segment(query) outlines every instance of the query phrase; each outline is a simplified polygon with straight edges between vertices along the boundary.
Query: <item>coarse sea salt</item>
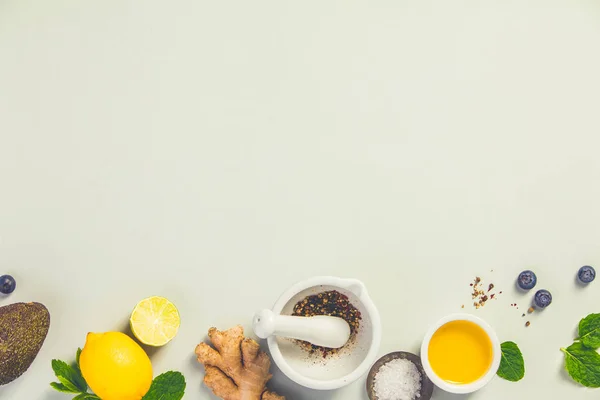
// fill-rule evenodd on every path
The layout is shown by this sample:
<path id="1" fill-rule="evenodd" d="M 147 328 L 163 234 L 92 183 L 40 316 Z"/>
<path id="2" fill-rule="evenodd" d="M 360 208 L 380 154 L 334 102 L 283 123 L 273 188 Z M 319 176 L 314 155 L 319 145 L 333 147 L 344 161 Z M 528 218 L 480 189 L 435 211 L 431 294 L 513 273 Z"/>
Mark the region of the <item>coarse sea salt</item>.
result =
<path id="1" fill-rule="evenodd" d="M 380 367 L 374 378 L 374 387 L 375 395 L 378 400 L 414 400 L 420 398 L 421 382 L 421 375 L 414 363 L 406 359 L 395 359 Z"/>

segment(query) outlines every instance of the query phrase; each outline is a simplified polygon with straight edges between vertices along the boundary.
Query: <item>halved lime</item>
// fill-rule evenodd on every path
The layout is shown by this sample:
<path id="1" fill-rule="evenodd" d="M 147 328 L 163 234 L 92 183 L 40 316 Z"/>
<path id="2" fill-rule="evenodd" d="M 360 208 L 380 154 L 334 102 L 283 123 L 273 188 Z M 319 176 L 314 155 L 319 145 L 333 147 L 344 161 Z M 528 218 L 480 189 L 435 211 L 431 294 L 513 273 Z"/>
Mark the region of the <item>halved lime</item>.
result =
<path id="1" fill-rule="evenodd" d="M 164 297 L 154 296 L 145 299 L 139 302 L 134 309 L 130 318 L 130 325 L 133 333 L 138 340 L 144 344 L 152 346 L 163 346 L 175 337 L 178 331 L 180 324 L 180 316 L 178 311 L 174 304 Z"/>

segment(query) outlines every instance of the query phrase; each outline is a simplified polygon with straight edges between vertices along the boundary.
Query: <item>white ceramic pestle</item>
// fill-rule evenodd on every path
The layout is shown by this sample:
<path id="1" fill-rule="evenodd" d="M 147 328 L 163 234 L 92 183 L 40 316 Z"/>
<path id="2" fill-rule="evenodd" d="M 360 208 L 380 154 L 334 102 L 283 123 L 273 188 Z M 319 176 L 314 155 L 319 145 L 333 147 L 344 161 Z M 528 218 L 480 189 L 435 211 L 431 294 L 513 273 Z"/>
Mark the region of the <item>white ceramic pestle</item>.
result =
<path id="1" fill-rule="evenodd" d="M 256 335 L 260 338 L 265 339 L 273 335 L 301 340 L 309 342 L 315 345 L 330 348 L 339 348 L 344 346 L 350 337 L 350 325 L 340 317 L 324 316 L 305 317 L 282 315 L 276 315 L 270 310 L 266 309 L 259 312 L 254 316 L 253 323 L 253 329 Z"/>

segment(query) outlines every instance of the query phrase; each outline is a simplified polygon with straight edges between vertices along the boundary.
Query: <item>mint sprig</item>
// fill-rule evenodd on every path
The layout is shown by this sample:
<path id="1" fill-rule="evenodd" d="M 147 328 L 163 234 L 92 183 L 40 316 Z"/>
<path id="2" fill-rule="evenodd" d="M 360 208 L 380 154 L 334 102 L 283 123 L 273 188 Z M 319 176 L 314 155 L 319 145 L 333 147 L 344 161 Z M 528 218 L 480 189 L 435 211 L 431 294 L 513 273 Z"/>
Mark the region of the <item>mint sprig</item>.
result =
<path id="1" fill-rule="evenodd" d="M 81 394 L 87 394 L 88 385 L 87 384 L 81 373 L 79 365 L 79 355 L 82 349 L 78 349 L 76 358 L 77 360 L 75 364 L 71 365 L 63 361 L 54 359 L 51 362 L 52 368 L 59 382 L 52 382 L 50 385 L 56 390 L 65 393 L 78 394 L 75 398 L 78 400 L 86 399 L 79 396 Z"/>
<path id="2" fill-rule="evenodd" d="M 76 361 L 71 365 L 63 361 L 54 359 L 52 361 L 52 368 L 59 382 L 51 382 L 50 386 L 59 392 L 77 395 L 71 400 L 102 400 L 97 395 L 88 392 L 88 386 L 81 372 L 79 360 L 80 360 L 81 349 L 79 348 L 76 354 Z M 158 376 L 154 379 L 148 392 L 144 396 L 141 400 L 182 400 L 186 385 L 184 376 L 179 372 L 173 371 L 169 371 Z"/>
<path id="3" fill-rule="evenodd" d="M 579 324 L 579 336 L 571 346 L 561 349 L 565 356 L 565 368 L 573 380 L 586 387 L 595 388 L 600 387 L 600 353 L 597 351 L 600 346 L 600 314 L 591 314 L 581 320 Z"/>

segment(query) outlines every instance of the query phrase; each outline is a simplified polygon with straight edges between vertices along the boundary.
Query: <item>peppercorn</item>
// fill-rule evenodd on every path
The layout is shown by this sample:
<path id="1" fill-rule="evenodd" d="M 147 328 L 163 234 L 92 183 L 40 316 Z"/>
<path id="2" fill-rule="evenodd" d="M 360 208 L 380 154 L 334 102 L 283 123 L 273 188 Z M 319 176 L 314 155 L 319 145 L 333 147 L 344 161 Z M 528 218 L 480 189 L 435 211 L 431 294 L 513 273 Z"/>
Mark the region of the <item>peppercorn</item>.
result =
<path id="1" fill-rule="evenodd" d="M 360 311 L 353 306 L 347 296 L 335 290 L 332 290 L 309 296 L 299 302 L 294 306 L 292 315 L 297 316 L 311 317 L 318 315 L 325 315 L 339 317 L 345 320 L 349 325 L 351 334 L 350 335 L 349 343 L 353 341 L 358 331 L 362 317 Z M 314 345 L 308 342 L 298 340 L 297 342 L 306 350 L 312 354 L 319 353 L 325 358 L 333 354 L 337 353 L 340 349 L 333 349 Z"/>

